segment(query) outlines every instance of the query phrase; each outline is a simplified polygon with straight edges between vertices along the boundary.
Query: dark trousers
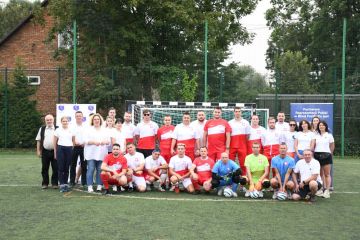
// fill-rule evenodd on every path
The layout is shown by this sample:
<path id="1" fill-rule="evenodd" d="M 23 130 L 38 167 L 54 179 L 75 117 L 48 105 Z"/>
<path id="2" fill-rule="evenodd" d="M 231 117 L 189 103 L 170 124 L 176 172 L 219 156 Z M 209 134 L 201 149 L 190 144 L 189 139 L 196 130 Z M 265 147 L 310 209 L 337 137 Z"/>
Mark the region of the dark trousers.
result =
<path id="1" fill-rule="evenodd" d="M 76 173 L 77 161 L 78 157 L 80 157 L 81 171 L 81 183 L 82 185 L 86 185 L 86 180 L 87 164 L 85 160 L 84 159 L 84 148 L 79 146 L 75 146 L 73 149 L 71 164 L 70 171 L 70 184 L 75 184 Z"/>
<path id="2" fill-rule="evenodd" d="M 43 149 L 42 152 L 41 156 L 42 164 L 42 168 L 41 172 L 42 176 L 42 185 L 49 185 L 49 169 L 51 163 L 52 172 L 51 183 L 53 185 L 58 185 L 58 167 L 57 162 L 54 158 L 54 150 L 49 150 Z"/>
<path id="3" fill-rule="evenodd" d="M 145 158 L 151 155 L 152 155 L 152 153 L 154 149 L 139 149 L 138 147 L 137 152 L 139 152 L 143 154 Z"/>
<path id="4" fill-rule="evenodd" d="M 68 180 L 70 163 L 71 163 L 72 153 L 72 146 L 64 146 L 58 145 L 57 148 L 57 153 L 58 169 L 58 173 L 60 185 L 62 185 L 67 184 Z"/>

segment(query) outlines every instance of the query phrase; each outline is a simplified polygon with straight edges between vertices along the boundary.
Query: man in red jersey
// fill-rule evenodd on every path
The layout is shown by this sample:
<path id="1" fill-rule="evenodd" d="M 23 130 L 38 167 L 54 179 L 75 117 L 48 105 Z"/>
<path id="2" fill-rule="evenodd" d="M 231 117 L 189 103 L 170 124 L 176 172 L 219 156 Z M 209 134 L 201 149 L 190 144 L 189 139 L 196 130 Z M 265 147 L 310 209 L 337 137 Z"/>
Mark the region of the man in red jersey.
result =
<path id="1" fill-rule="evenodd" d="M 235 107 L 234 110 L 234 119 L 233 119 L 229 121 L 229 125 L 231 126 L 231 136 L 230 151 L 229 158 L 235 161 L 235 160 L 237 156 L 238 160 L 240 166 L 242 170 L 242 172 L 246 172 L 246 169 L 244 165 L 245 159 L 247 155 L 247 142 L 249 137 L 250 131 L 250 125 L 248 121 L 242 118 L 242 114 L 241 109 L 240 107 Z"/>
<path id="2" fill-rule="evenodd" d="M 135 131 L 135 136 L 137 144 L 137 151 L 143 154 L 145 158 L 151 155 L 153 150 L 155 149 L 157 130 L 158 132 L 158 124 L 152 121 L 151 120 L 151 112 L 147 109 L 146 108 L 143 112 L 143 121 L 137 124 Z"/>
<path id="3" fill-rule="evenodd" d="M 168 164 L 169 163 L 171 156 L 171 149 L 172 137 L 174 129 L 175 128 L 171 123 L 172 120 L 170 115 L 166 115 L 164 118 L 164 125 L 160 128 L 159 128 L 157 133 L 157 137 L 159 144 L 161 155 L 165 160 Z"/>
<path id="4" fill-rule="evenodd" d="M 105 195 L 110 194 L 109 189 L 109 185 L 122 186 L 126 185 L 127 183 L 126 172 L 128 167 L 127 165 L 127 161 L 121 152 L 121 148 L 119 144 L 115 143 L 112 148 L 112 153 L 106 155 L 102 163 L 101 168 L 102 171 L 100 176 L 104 186 L 104 193 Z"/>
<path id="5" fill-rule="evenodd" d="M 191 118 L 189 113 L 185 112 L 183 115 L 183 122 L 175 127 L 173 134 L 173 137 L 171 146 L 171 150 L 173 155 L 176 153 L 175 148 L 176 144 L 183 143 L 186 147 L 185 155 L 189 157 L 192 161 L 195 159 L 195 155 L 199 155 L 199 139 L 200 137 L 195 129 L 190 126 L 190 122 Z"/>
<path id="6" fill-rule="evenodd" d="M 213 159 L 209 158 L 207 155 L 207 148 L 203 145 L 200 149 L 200 157 L 197 157 L 194 161 L 191 169 L 190 170 L 190 174 L 192 182 L 197 193 L 198 192 L 200 191 L 200 185 L 203 186 L 204 190 L 207 192 L 211 191 L 212 169 L 215 163 Z"/>
<path id="7" fill-rule="evenodd" d="M 213 119 L 207 121 L 204 127 L 204 137 L 203 137 L 205 147 L 207 143 L 208 149 L 208 156 L 216 161 L 221 159 L 221 153 L 225 152 L 229 153 L 230 145 L 230 140 L 231 128 L 227 121 L 221 118 L 221 114 L 222 112 L 220 107 L 216 107 L 213 112 Z"/>

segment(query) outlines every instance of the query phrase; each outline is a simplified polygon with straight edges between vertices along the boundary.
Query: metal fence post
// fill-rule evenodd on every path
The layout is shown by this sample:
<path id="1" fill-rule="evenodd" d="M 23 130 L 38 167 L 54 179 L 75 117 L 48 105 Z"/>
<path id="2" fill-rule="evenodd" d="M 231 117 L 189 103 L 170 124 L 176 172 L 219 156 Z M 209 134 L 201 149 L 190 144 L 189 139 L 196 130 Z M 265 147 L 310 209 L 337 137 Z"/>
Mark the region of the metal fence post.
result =
<path id="1" fill-rule="evenodd" d="M 5 68 L 4 75 L 5 84 L 4 89 L 4 148 L 7 148 L 8 144 L 8 105 L 8 70 L 9 69 Z"/>

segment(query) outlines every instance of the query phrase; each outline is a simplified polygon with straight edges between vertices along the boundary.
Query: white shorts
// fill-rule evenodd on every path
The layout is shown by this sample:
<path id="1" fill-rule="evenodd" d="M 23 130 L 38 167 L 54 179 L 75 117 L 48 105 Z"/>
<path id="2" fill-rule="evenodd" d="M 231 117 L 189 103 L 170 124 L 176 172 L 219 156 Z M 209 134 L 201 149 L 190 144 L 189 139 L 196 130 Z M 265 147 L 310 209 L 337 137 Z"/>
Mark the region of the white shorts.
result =
<path id="1" fill-rule="evenodd" d="M 138 186 L 141 186 L 146 187 L 146 185 L 145 178 L 143 177 L 141 177 L 133 175 L 132 178 L 133 182 Z"/>
<path id="2" fill-rule="evenodd" d="M 191 186 L 192 182 L 190 178 L 185 178 L 185 180 L 184 178 L 182 182 L 184 187 L 187 188 L 190 184 Z"/>

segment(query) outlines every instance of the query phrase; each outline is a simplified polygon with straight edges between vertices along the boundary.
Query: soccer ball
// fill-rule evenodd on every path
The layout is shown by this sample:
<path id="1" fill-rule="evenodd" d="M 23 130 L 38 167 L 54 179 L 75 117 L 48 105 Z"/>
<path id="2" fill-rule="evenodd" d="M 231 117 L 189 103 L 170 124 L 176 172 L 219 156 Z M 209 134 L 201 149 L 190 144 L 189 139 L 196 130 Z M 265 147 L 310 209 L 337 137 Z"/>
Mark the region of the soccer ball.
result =
<path id="1" fill-rule="evenodd" d="M 229 198 L 233 196 L 233 192 L 231 188 L 225 188 L 224 191 L 224 193 L 223 193 L 225 197 Z"/>
<path id="2" fill-rule="evenodd" d="M 280 192 L 280 190 L 277 194 L 277 199 L 281 201 L 286 200 L 287 196 L 288 195 L 284 192 Z"/>
<path id="3" fill-rule="evenodd" d="M 250 197 L 254 199 L 257 199 L 259 196 L 259 192 L 256 190 L 250 192 Z"/>

